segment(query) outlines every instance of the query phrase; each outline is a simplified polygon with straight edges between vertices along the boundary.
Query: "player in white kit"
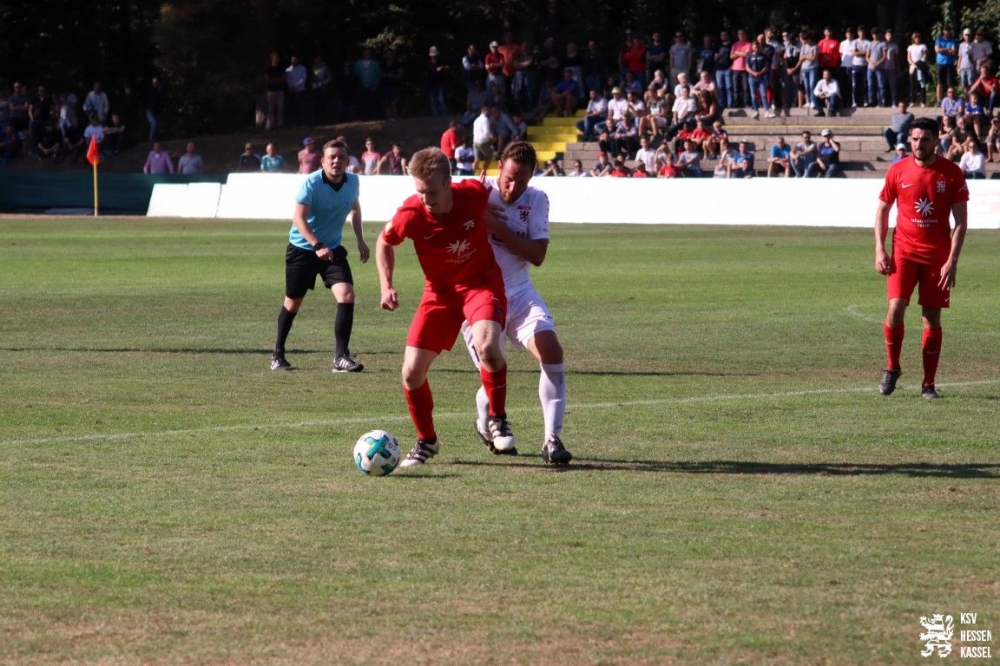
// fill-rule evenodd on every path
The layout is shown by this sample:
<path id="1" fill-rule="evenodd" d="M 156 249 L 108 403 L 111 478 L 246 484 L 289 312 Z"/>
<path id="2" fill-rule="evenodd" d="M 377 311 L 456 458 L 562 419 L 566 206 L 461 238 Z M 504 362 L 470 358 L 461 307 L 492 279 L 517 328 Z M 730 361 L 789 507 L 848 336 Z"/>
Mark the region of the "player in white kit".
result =
<path id="1" fill-rule="evenodd" d="M 566 381 L 563 354 L 548 307 L 531 282 L 530 267 L 541 265 L 545 258 L 549 241 L 549 200 L 545 192 L 528 185 L 537 165 L 537 157 L 533 145 L 524 141 L 516 141 L 506 146 L 499 159 L 499 175 L 495 181 L 490 180 L 489 213 L 485 216 L 495 257 L 503 272 L 508 309 L 505 333 L 515 347 L 529 350 L 539 362 L 541 371 L 538 393 L 542 408 L 545 431 L 542 453 L 546 464 L 565 465 L 571 461 L 572 455 L 564 446 L 560 438 L 564 420 L 566 401 Z M 516 447 L 502 448 L 491 441 L 487 427 L 488 401 L 481 386 L 476 396 L 477 410 L 476 431 L 485 444 L 497 455 L 517 455 Z M 479 366 L 479 360 L 471 343 L 471 330 L 465 325 L 462 332 L 474 362 Z"/>

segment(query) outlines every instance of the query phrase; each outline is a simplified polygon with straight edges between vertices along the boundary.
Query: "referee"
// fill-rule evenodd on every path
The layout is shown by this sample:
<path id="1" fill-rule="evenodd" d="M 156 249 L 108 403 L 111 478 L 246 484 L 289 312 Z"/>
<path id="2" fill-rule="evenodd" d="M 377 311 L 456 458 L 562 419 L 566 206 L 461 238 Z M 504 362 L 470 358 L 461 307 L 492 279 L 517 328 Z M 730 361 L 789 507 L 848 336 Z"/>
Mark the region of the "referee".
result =
<path id="1" fill-rule="evenodd" d="M 286 255 L 286 282 L 284 302 L 278 317 L 277 335 L 270 366 L 272 371 L 287 371 L 293 369 L 285 358 L 285 344 L 297 313 L 307 292 L 315 287 L 316 276 L 322 276 L 324 286 L 331 289 L 337 303 L 334 331 L 336 346 L 332 372 L 360 372 L 364 367 L 351 358 L 349 346 L 353 323 L 355 297 L 351 270 L 347 258 L 347 251 L 341 244 L 345 221 L 349 218 L 357 241 L 360 258 L 363 263 L 369 259 L 369 248 L 363 238 L 358 175 L 347 172 L 349 157 L 347 144 L 341 140 L 332 140 L 323 145 L 321 168 L 307 176 L 297 195 Z"/>

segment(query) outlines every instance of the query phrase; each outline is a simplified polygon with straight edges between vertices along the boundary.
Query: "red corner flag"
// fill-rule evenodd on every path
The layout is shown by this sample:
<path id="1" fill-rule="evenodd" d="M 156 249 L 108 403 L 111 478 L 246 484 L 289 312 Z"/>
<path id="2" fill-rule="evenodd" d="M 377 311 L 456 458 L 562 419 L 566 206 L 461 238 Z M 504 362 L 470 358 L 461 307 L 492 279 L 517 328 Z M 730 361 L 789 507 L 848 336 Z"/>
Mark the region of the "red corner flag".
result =
<path id="1" fill-rule="evenodd" d="M 87 161 L 92 165 L 96 167 L 100 162 L 100 156 L 99 149 L 96 137 L 92 135 L 89 147 L 86 156 Z"/>

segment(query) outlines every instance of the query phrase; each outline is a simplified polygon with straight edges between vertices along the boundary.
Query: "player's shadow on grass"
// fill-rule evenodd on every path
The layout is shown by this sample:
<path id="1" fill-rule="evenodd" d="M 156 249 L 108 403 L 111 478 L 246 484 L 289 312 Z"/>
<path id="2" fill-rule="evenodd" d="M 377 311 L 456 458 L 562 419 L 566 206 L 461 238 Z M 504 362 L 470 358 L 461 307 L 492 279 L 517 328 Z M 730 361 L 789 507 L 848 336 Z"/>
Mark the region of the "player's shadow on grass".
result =
<path id="1" fill-rule="evenodd" d="M 990 479 L 1000 478 L 1000 464 L 984 463 L 947 464 L 917 463 L 786 463 L 752 462 L 728 460 L 704 461 L 653 461 L 588 458 L 576 458 L 567 467 L 541 466 L 540 456 L 519 456 L 515 459 L 486 461 L 459 460 L 451 464 L 473 466 L 501 464 L 505 466 L 571 472 L 618 471 L 689 474 L 772 475 L 863 476 L 879 476 L 894 475 L 914 477 Z"/>

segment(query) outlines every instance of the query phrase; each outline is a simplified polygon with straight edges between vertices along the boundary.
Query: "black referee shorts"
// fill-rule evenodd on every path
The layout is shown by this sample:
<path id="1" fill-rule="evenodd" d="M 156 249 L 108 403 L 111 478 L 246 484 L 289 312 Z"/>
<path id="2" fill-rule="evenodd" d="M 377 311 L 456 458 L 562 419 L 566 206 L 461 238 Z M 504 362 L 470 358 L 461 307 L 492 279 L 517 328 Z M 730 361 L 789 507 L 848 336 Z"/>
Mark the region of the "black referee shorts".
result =
<path id="1" fill-rule="evenodd" d="M 326 261 L 319 259 L 314 251 L 308 250 L 289 244 L 286 250 L 286 297 L 294 299 L 303 298 L 309 290 L 315 289 L 316 276 L 322 276 L 325 288 L 330 288 L 337 283 L 347 283 L 353 286 L 353 278 L 347 258 L 347 251 L 342 245 L 332 249 L 333 261 Z"/>

